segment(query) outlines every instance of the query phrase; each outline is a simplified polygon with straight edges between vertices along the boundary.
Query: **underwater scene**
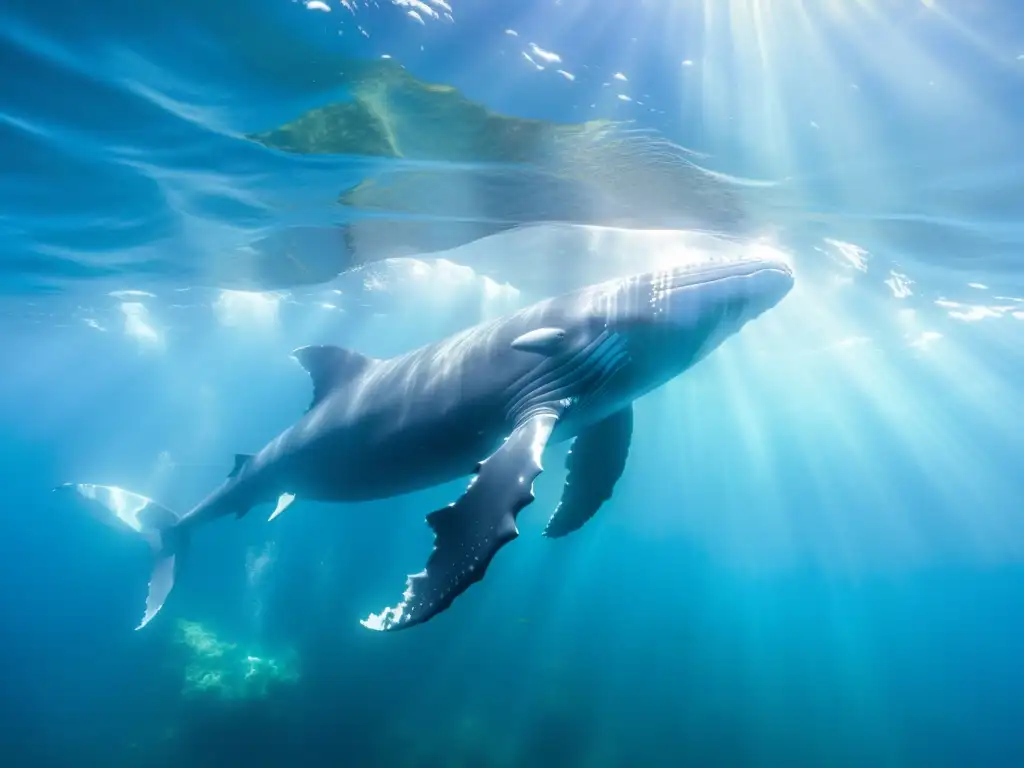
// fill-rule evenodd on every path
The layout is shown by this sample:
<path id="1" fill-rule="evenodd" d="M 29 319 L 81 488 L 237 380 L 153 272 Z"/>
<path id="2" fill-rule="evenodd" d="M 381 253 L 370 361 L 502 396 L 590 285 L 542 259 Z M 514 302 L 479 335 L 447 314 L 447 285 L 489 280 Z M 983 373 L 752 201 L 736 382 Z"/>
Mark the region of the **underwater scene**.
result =
<path id="1" fill-rule="evenodd" d="M 652 767 L 1019 768 L 1024 755 L 1024 4 L 1004 0 L 181 0 L 165 3 L 10 0 L 0 7 L 0 471 L 5 509 L 0 518 L 0 765 L 15 768 L 351 767 L 442 768 Z"/>

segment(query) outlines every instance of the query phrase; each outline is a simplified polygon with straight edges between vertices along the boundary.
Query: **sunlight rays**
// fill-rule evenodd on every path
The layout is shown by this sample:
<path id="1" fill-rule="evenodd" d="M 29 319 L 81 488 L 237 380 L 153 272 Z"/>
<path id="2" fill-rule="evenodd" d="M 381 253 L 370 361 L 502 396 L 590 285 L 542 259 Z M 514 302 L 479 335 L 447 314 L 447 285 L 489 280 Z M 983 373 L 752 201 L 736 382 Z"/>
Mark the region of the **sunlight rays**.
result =
<path id="1" fill-rule="evenodd" d="M 1003 506 L 979 504 L 973 500 L 1013 497 L 1012 481 L 986 460 L 980 442 L 1006 431 L 1006 405 L 1015 398 L 1005 381 L 986 371 L 967 348 L 931 320 L 912 323 L 904 299 L 880 292 L 861 297 L 869 273 L 847 265 L 859 277 L 823 291 L 841 264 L 831 270 L 802 277 L 786 303 L 681 380 L 637 406 L 662 410 L 653 440 L 672 456 L 667 476 L 656 480 L 649 492 L 658 496 L 698 485 L 685 495 L 708 495 L 715 510 L 695 510 L 686 505 L 642 505 L 646 519 L 635 521 L 639 529 L 671 537 L 683 532 L 741 570 L 774 571 L 805 563 L 846 578 L 955 560 L 989 564 L 1020 559 L 1024 552 L 1024 524 Z M 912 497 L 900 489 L 909 487 L 929 489 Z M 749 489 L 737 497 L 734 483 Z M 982 424 L 984 439 L 973 431 Z"/>
<path id="2" fill-rule="evenodd" d="M 805 2 L 801 0 L 702 0 L 703 50 L 698 63 L 703 81 L 702 116 L 709 136 L 733 136 L 754 161 L 778 178 L 799 172 L 785 192 L 796 196 L 787 209 L 774 211 L 776 216 L 821 206 L 807 203 L 822 192 L 821 184 L 808 188 L 807 172 L 848 164 L 851 155 L 860 156 L 858 172 L 877 162 L 882 168 L 865 180 L 857 174 L 835 173 L 829 178 L 829 202 L 836 207 L 899 205 L 908 195 L 912 178 L 895 178 L 884 169 L 902 161 L 898 153 L 906 142 L 889 138 L 911 122 L 934 125 L 936 134 L 965 140 L 961 152 L 970 149 L 966 138 L 984 126 L 987 140 L 1010 141 L 1011 122 L 1004 110 L 973 89 L 967 69 L 921 31 L 938 24 L 965 38 L 987 58 L 1004 62 L 1015 57 L 970 30 L 942 4 L 882 3 L 875 0 Z M 876 94 L 885 94 L 896 108 L 888 115 L 871 106 Z M 669 15 L 678 26 L 690 12 Z"/>
<path id="3" fill-rule="evenodd" d="M 947 8 L 946 3 L 941 0 L 922 0 L 923 4 L 927 7 L 929 15 L 966 42 L 976 51 L 993 62 L 1006 67 L 1019 67 L 1019 58 L 1015 51 L 1002 50 L 992 41 L 991 37 L 978 32 L 952 14 Z"/>
<path id="4" fill-rule="evenodd" d="M 680 536 L 740 571 L 767 573 L 807 563 L 843 577 L 958 558 L 988 564 L 1024 557 L 1024 523 L 995 501 L 1014 498 L 1014 481 L 988 464 L 980 437 L 1007 431 L 1007 407 L 1019 398 L 950 327 L 989 308 L 980 334 L 998 335 L 1017 321 L 1013 303 L 968 304 L 918 295 L 924 281 L 874 244 L 876 231 L 868 218 L 857 233 L 833 232 L 801 259 L 815 264 L 782 308 L 718 352 L 701 368 L 638 406 L 646 433 L 631 467 L 587 541 L 574 545 L 570 560 L 559 545 L 524 557 L 490 579 L 489 590 L 524 583 L 549 591 L 547 605 L 535 611 L 548 631 L 559 624 L 627 529 L 633 535 Z M 799 171 L 843 164 L 862 165 L 861 151 L 885 170 L 884 141 L 902 128 L 861 105 L 861 78 L 872 79 L 917 120 L 968 117 L 1006 137 L 1013 133 L 1003 109 L 984 100 L 961 71 L 909 30 L 920 18 L 902 10 L 895 19 L 881 0 L 694 0 L 703 9 L 703 51 L 678 51 L 694 68 L 671 76 L 703 78 L 701 117 L 708 132 L 730 136 L 771 177 L 798 173 L 791 186 L 799 196 L 817 200 L 823 188 L 834 207 L 905 200 L 913 180 L 892 175 L 879 187 L 837 174 L 815 189 Z M 157 428 L 164 408 L 182 414 L 184 436 L 158 453 L 146 488 L 157 498 L 172 498 L 170 467 L 179 455 L 202 455 L 224 440 L 222 412 L 244 405 L 227 388 L 216 389 L 210 372 L 229 368 L 250 353 L 262 360 L 286 347 L 345 334 L 345 342 L 396 355 L 458 327 L 504 314 L 522 301 L 518 291 L 444 258 L 399 258 L 363 271 L 342 289 L 321 286 L 286 292 L 224 290 L 204 293 L 194 306 L 202 331 L 187 334 L 167 318 L 171 297 L 123 297 L 92 328 L 121 329 L 129 343 L 174 354 L 146 358 L 147 403 L 131 408 L 130 436 L 115 428 L 103 435 L 99 464 L 138 449 L 137 436 Z M 627 50 L 599 70 L 558 50 L 556 28 L 585 21 L 579 9 L 553 18 L 550 34 L 480 36 L 467 55 L 485 57 L 499 45 L 518 68 L 510 78 L 551 77 L 536 89 L 564 89 L 585 108 L 584 88 L 609 82 L 591 115 L 622 116 L 636 98 L 633 53 Z M 645 130 L 593 129 L 627 164 L 697 162 L 699 156 Z M 20 386 L 35 388 L 67 374 L 68 359 L 86 369 L 96 358 L 61 349 L 63 338 L 19 368 Z M 128 392 L 103 365 L 76 385 L 75 398 L 42 415 L 74 422 L 103 396 Z M 929 15 L 988 57 L 1005 63 L 1007 57 L 936 2 L 925 2 L 914 12 Z M 540 530 L 560 489 L 562 455 L 553 454 L 544 503 L 531 510 L 523 528 Z M 481 621 L 459 641 L 481 644 L 508 613 L 477 595 Z M 162 178 L 165 201 L 176 211 L 195 208 L 195 176 L 189 176 L 187 196 L 179 179 Z M 200 254 L 215 256 L 242 235 L 215 238 L 198 215 L 192 233 Z M 230 197 L 254 215 L 263 209 L 222 180 L 208 180 L 197 189 Z M 657 260 L 684 256 L 683 247 L 648 243 L 645 255 Z M 621 184 L 618 167 L 605 163 L 578 173 Z M 563 578 L 553 585 L 531 577 L 534 556 Z M 437 660 L 437 675 L 458 662 L 458 645 Z M 848 626 L 836 624 L 836 637 L 857 646 Z M 476 82 L 477 91 L 500 89 L 510 83 Z M 363 97 L 385 117 L 390 105 Z M 467 186 L 463 198 L 472 207 L 478 194 Z M 918 498 L 905 489 L 925 486 Z"/>
<path id="5" fill-rule="evenodd" d="M 279 313 L 282 295 L 278 293 L 267 293 L 232 290 L 221 290 L 213 306 L 215 316 L 221 324 L 227 326 L 252 328 L 258 332 L 266 333 L 277 328 L 279 321 Z"/>

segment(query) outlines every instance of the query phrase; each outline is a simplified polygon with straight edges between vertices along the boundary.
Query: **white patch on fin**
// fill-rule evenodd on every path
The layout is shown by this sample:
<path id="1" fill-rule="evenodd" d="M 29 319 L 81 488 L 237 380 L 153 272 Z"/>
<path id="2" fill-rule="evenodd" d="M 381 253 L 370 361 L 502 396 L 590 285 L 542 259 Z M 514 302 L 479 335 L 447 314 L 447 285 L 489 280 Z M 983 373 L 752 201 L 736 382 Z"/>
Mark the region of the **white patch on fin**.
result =
<path id="1" fill-rule="evenodd" d="M 519 336 L 510 344 L 514 349 L 548 355 L 553 353 L 559 348 L 566 338 L 566 331 L 561 328 L 548 327 L 533 330 Z"/>
<path id="2" fill-rule="evenodd" d="M 278 499 L 276 507 L 274 511 L 268 519 L 268 522 L 273 520 L 286 510 L 296 498 L 294 494 L 288 493 L 283 493 Z"/>

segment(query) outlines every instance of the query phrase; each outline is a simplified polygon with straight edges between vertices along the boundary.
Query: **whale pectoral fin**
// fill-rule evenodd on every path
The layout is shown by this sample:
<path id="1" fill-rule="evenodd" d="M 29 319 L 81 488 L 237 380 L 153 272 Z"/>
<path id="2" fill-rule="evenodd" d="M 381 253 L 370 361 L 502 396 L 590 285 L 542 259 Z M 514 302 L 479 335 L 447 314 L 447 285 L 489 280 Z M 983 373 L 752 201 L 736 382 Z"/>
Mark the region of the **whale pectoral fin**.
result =
<path id="1" fill-rule="evenodd" d="M 361 622 L 367 628 L 384 631 L 404 628 L 425 622 L 445 609 L 472 584 L 482 579 L 491 561 L 500 548 L 517 537 L 516 517 L 523 508 L 533 501 L 533 481 L 542 472 L 541 455 L 559 416 L 550 411 L 532 417 L 515 430 L 492 456 L 482 462 L 464 494 L 453 504 L 429 514 L 426 520 L 435 533 L 434 547 L 422 572 L 408 577 L 402 602 L 377 614 L 372 614 Z"/>
<path id="2" fill-rule="evenodd" d="M 568 473 L 560 502 L 544 530 L 544 535 L 551 538 L 562 537 L 582 527 L 612 495 L 614 486 L 623 472 L 628 455 L 633 427 L 633 410 L 631 404 L 580 433 L 574 442 L 566 461 Z"/>
<path id="3" fill-rule="evenodd" d="M 289 493 L 286 492 L 280 495 L 277 501 L 275 509 L 267 520 L 272 521 L 285 511 L 292 503 L 296 498 L 295 494 Z"/>

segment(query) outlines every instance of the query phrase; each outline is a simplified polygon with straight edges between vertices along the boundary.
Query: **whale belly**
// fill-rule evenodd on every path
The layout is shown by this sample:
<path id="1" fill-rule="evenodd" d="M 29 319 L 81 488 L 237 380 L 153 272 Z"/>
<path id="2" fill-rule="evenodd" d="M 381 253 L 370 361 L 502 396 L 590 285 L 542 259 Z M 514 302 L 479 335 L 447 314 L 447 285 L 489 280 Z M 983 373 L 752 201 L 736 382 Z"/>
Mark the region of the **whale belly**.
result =
<path id="1" fill-rule="evenodd" d="M 387 498 L 427 488 L 471 474 L 478 463 L 491 453 L 505 435 L 503 421 L 493 409 L 476 408 L 467 403 L 460 409 L 439 408 L 428 403 L 417 409 L 378 409 L 321 429 L 307 436 L 283 457 L 282 475 L 289 477 L 298 497 L 323 501 L 362 501 Z"/>

